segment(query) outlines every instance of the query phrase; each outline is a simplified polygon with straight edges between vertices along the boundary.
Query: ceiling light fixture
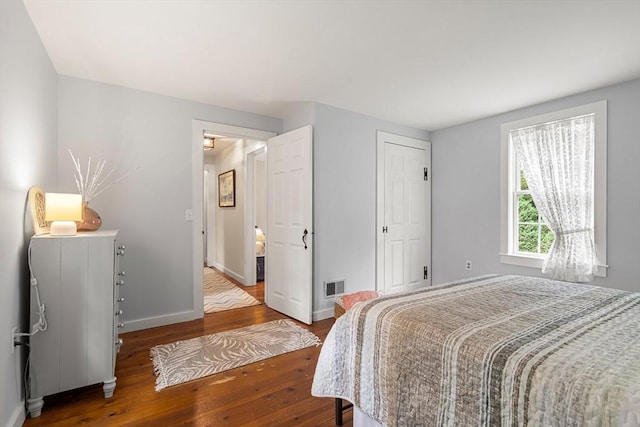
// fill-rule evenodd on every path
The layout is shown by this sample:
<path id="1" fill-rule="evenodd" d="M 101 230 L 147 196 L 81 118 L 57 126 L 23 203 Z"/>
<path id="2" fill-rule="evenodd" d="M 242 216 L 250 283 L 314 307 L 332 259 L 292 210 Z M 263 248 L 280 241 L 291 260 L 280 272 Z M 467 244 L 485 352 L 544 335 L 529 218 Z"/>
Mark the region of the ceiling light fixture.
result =
<path id="1" fill-rule="evenodd" d="M 211 137 L 204 137 L 203 142 L 203 147 L 205 151 L 210 151 L 214 149 L 214 144 L 215 138 Z"/>

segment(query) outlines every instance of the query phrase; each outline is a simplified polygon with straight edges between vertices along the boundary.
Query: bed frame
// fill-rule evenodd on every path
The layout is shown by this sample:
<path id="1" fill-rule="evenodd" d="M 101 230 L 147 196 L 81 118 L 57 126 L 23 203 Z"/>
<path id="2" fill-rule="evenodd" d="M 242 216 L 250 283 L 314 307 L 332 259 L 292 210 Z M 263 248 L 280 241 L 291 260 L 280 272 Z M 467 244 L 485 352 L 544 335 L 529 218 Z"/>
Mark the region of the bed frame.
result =
<path id="1" fill-rule="evenodd" d="M 343 399 L 339 398 L 335 398 L 335 421 L 336 425 L 341 426 L 343 425 L 343 413 L 344 411 L 353 407 L 353 404 L 349 403 L 345 404 L 344 406 Z"/>

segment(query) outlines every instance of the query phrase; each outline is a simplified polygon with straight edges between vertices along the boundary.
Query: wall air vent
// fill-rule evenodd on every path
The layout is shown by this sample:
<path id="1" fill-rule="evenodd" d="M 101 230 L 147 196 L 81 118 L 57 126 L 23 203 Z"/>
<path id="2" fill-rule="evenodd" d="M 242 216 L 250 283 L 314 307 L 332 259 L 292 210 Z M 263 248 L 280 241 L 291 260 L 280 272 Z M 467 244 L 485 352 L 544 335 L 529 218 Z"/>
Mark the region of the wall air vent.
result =
<path id="1" fill-rule="evenodd" d="M 337 280 L 324 283 L 325 287 L 325 298 L 332 297 L 332 296 L 344 294 L 344 280 Z"/>

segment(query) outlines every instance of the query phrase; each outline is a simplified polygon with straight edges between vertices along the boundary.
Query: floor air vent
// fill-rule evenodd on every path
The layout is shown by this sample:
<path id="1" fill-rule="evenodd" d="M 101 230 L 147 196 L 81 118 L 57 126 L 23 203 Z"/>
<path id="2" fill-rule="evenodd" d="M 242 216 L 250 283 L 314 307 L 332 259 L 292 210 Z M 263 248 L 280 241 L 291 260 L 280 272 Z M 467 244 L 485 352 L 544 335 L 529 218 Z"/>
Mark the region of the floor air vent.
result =
<path id="1" fill-rule="evenodd" d="M 330 297 L 336 295 L 344 294 L 344 280 L 337 280 L 335 281 L 325 282 L 325 297 Z"/>

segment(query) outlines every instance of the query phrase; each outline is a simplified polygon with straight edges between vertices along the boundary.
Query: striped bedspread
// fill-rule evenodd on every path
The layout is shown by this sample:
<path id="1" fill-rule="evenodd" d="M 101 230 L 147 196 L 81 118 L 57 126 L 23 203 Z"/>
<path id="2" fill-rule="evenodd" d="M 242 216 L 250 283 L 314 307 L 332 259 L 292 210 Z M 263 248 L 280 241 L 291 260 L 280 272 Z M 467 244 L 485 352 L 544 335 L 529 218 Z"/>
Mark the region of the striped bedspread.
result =
<path id="1" fill-rule="evenodd" d="M 514 276 L 484 276 L 413 292 L 388 296 L 358 304 L 337 320 L 324 343 L 317 365 L 312 390 L 314 396 L 343 398 L 353 403 L 373 419 L 387 426 L 640 426 L 640 294 L 538 278 Z"/>

